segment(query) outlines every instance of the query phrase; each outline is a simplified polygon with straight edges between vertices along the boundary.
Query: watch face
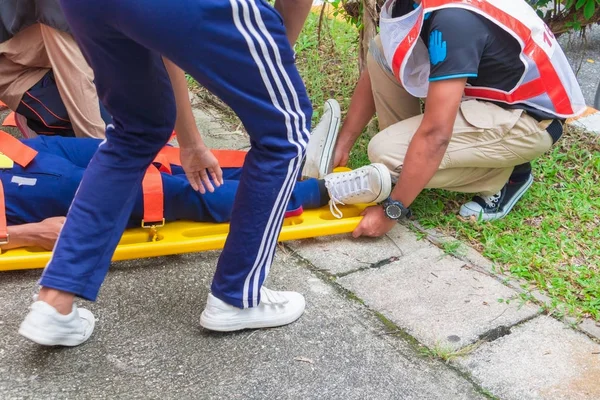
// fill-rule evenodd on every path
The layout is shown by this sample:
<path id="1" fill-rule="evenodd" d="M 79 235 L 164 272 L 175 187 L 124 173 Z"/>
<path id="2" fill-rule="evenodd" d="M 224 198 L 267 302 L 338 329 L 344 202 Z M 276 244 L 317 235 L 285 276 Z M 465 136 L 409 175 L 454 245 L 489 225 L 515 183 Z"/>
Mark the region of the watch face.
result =
<path id="1" fill-rule="evenodd" d="M 399 219 L 402 215 L 402 210 L 399 206 L 395 204 L 391 204 L 386 207 L 385 211 L 388 218 L 393 219 Z"/>

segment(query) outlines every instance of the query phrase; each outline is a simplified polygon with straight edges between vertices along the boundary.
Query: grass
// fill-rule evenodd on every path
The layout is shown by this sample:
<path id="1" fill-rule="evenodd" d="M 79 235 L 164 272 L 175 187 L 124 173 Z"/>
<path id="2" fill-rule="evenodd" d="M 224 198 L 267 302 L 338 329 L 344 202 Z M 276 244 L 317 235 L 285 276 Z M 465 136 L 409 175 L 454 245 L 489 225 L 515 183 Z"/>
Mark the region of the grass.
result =
<path id="1" fill-rule="evenodd" d="M 453 360 L 457 358 L 464 357 L 468 355 L 477 349 L 481 344 L 481 342 L 477 342 L 462 348 L 456 349 L 447 345 L 436 343 L 432 348 L 422 347 L 420 352 L 425 356 L 439 359 L 443 361 L 447 364 Z"/>
<path id="2" fill-rule="evenodd" d="M 528 192 L 508 216 L 501 220 L 487 223 L 463 219 L 456 215 L 461 203 L 469 199 L 466 195 L 434 190 L 426 191 L 417 199 L 412 208 L 420 223 L 426 228 L 435 228 L 455 237 L 466 241 L 493 261 L 505 272 L 528 281 L 530 289 L 539 288 L 552 298 L 552 307 L 561 312 L 580 317 L 589 317 L 600 321 L 600 247 L 597 243 L 600 237 L 600 141 L 570 128 L 559 143 L 547 154 L 534 162 L 534 174 L 536 181 Z"/>
<path id="3" fill-rule="evenodd" d="M 600 246 L 596 245 L 600 238 L 600 145 L 598 140 L 576 131 L 568 130 L 561 141 L 547 154 L 534 163 L 535 182 L 529 191 L 506 218 L 492 223 L 481 223 L 474 220 L 462 220 L 457 215 L 460 205 L 470 198 L 466 195 L 434 190 L 427 190 L 419 196 L 412 207 L 418 221 L 426 228 L 434 228 L 471 245 L 493 261 L 499 269 L 528 282 L 528 289 L 540 289 L 552 298 L 552 310 L 579 317 L 590 317 L 600 322 Z M 317 33 L 318 15 L 311 14 L 296 46 L 298 68 L 303 78 L 314 107 L 313 123 L 318 121 L 324 101 L 329 98 L 338 99 L 344 114 L 348 109 L 349 102 L 358 78 L 358 34 L 355 28 L 341 21 L 324 19 L 319 42 Z M 349 165 L 354 168 L 367 164 L 367 144 L 376 130 L 375 120 L 357 142 L 352 151 Z M 216 99 L 196 88 L 203 102 L 219 109 L 234 126 L 240 125 L 234 115 Z M 458 254 L 463 250 L 457 242 L 451 241 L 443 245 L 446 254 Z"/>

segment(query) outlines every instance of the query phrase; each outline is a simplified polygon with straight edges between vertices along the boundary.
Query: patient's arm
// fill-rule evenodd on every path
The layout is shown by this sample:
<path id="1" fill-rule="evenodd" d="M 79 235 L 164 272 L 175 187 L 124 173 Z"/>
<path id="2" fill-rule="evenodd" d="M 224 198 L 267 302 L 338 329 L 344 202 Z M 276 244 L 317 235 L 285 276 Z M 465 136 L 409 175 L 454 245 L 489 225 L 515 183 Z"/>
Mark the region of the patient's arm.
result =
<path id="1" fill-rule="evenodd" d="M 52 250 L 65 220 L 65 217 L 53 217 L 44 220 L 38 223 L 32 223 L 10 226 L 8 227 L 9 243 L 1 246 L 2 251 L 21 247 L 40 247 L 46 250 Z"/>

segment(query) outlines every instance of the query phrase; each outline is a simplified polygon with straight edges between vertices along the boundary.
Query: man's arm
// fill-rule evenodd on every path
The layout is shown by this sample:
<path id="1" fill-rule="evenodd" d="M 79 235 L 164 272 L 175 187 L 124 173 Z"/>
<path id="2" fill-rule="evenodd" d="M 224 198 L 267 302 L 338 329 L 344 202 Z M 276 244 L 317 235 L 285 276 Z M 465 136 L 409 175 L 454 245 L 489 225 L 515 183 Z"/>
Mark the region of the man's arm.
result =
<path id="1" fill-rule="evenodd" d="M 375 114 L 376 110 L 372 90 L 370 77 L 368 72 L 365 68 L 359 79 L 356 87 L 352 96 L 348 112 L 345 120 L 339 133 L 337 142 L 334 153 L 334 166 L 344 166 L 348 163 L 349 154 L 354 144 L 364 129 Z"/>
<path id="2" fill-rule="evenodd" d="M 452 135 L 454 124 L 462 98 L 467 78 L 438 81 L 430 83 L 423 119 L 409 146 L 397 184 L 392 192 L 390 198 L 402 202 L 407 208 L 425 187 L 437 171 L 445 153 Z M 352 236 L 382 236 L 391 230 L 396 222 L 386 217 L 381 206 L 376 206 L 365 209 L 364 218 L 354 232 Z"/>
<path id="3" fill-rule="evenodd" d="M 274 8 L 282 15 L 286 29 L 288 40 L 293 47 L 300 34 L 312 6 L 313 0 L 276 0 Z"/>
<path id="4" fill-rule="evenodd" d="M 9 236 L 9 243 L 1 246 L 1 250 L 5 251 L 11 249 L 23 247 L 39 247 L 45 250 L 52 250 L 64 223 L 66 217 L 52 217 L 37 223 L 33 223 L 11 226 L 7 227 L 7 231 Z"/>
<path id="5" fill-rule="evenodd" d="M 164 63 L 170 78 L 172 85 L 176 102 L 177 116 L 175 128 L 180 149 L 181 162 L 190 183 L 195 190 L 203 193 L 207 190 L 213 193 L 214 189 L 213 182 L 218 188 L 223 182 L 222 171 L 217 160 L 205 144 L 196 125 L 189 98 L 188 92 L 187 81 L 185 77 L 184 71 L 168 59 L 163 58 Z M 212 184 L 209 178 L 209 173 L 212 178 Z"/>

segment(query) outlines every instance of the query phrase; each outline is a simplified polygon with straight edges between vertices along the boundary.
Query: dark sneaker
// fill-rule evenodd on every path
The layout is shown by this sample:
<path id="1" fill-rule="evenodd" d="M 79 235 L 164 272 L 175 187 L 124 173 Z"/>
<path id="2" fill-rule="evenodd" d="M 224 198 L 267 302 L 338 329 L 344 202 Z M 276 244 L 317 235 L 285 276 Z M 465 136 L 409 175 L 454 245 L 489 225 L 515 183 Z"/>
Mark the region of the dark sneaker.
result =
<path id="1" fill-rule="evenodd" d="M 474 216 L 479 220 L 488 221 L 499 219 L 505 217 L 533 183 L 533 176 L 531 174 L 525 181 L 517 183 L 509 181 L 498 193 L 490 196 L 476 196 L 469 202 L 461 206 L 459 214 L 463 217 L 468 218 Z"/>

